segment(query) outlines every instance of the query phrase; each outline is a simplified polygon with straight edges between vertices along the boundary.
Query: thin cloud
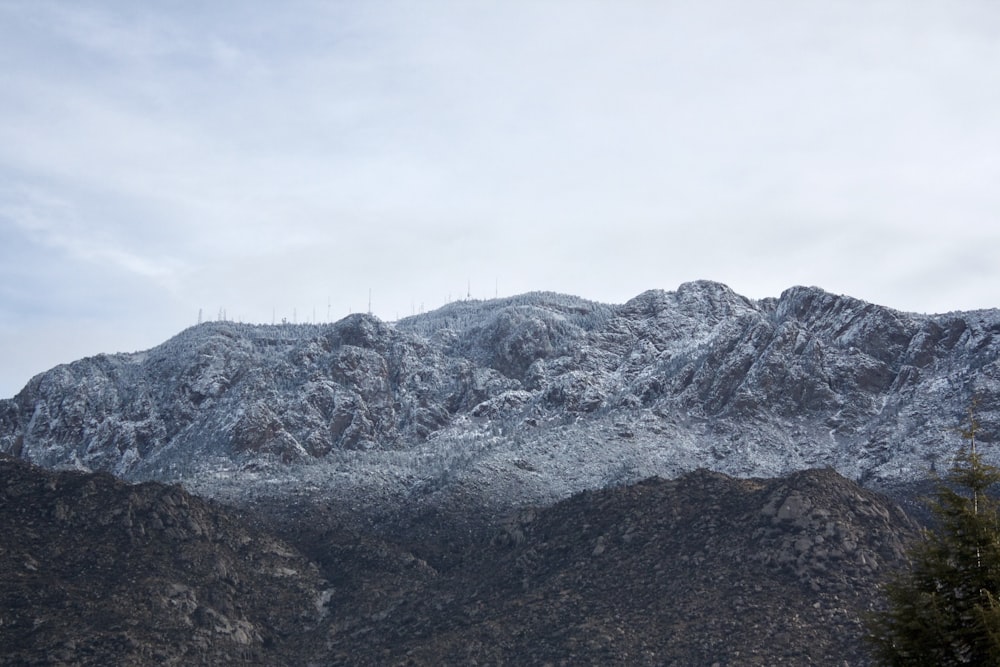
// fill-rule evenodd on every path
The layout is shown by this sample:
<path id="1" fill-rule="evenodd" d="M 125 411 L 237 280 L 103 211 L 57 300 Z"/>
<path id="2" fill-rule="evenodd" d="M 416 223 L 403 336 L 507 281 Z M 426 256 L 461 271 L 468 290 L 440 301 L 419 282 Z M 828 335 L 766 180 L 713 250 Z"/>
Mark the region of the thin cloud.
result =
<path id="1" fill-rule="evenodd" d="M 813 284 L 906 310 L 936 311 L 997 305 L 997 270 L 989 251 L 997 246 L 1000 115 L 1000 13 L 979 0 L 805 4 L 786 1 L 670 3 L 511 2 L 244 3 L 223 8 L 198 3 L 138 4 L 109 1 L 0 3 L 0 240 L 6 240 L 0 305 L 11 331 L 36 332 L 39 320 L 74 304 L 101 303 L 102 318 L 121 317 L 160 304 L 147 326 L 149 346 L 195 320 L 198 308 L 269 322 L 273 313 L 363 311 L 371 288 L 377 314 L 388 319 L 460 297 L 550 288 L 619 303 L 646 289 L 703 277 L 721 280 L 751 297 L 773 296 L 794 283 Z M 80 336 L 109 352 L 122 348 L 109 326 L 106 338 Z M 38 349 L 38 371 L 50 364 Z"/>

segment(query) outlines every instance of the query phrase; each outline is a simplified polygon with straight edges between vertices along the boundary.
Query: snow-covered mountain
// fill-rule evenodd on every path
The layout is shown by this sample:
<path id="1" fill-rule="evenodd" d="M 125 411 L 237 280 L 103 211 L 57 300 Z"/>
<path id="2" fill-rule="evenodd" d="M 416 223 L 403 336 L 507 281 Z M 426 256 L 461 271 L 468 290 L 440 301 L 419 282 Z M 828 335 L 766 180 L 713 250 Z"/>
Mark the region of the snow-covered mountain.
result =
<path id="1" fill-rule="evenodd" d="M 888 482 L 915 479 L 946 465 L 959 442 L 957 428 L 974 399 L 982 426 L 978 436 L 988 460 L 998 461 L 990 446 L 1000 439 L 1000 310 L 932 315 L 903 313 L 815 288 L 794 287 L 775 299 L 750 300 L 717 283 L 702 281 L 683 284 L 675 291 L 648 291 L 621 305 L 606 305 L 548 292 L 486 301 L 463 301 L 391 324 L 363 314 L 326 325 L 247 325 L 224 322 L 201 323 L 148 352 L 87 358 L 38 375 L 13 399 L 0 401 L 0 449 L 44 466 L 107 470 L 128 480 L 176 480 L 217 492 L 251 483 L 288 483 L 346 490 L 361 487 L 428 493 L 459 486 L 483 496 L 524 500 L 552 499 L 583 489 L 704 467 L 738 476 L 770 476 L 811 467 L 831 466 L 852 479 Z"/>

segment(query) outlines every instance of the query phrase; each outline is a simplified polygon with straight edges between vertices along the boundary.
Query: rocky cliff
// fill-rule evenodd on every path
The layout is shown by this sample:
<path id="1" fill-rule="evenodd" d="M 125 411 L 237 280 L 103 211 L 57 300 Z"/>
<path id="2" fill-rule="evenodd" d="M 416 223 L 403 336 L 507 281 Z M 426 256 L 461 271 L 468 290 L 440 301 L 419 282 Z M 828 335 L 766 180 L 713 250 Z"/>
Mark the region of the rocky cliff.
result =
<path id="1" fill-rule="evenodd" d="M 109 471 L 125 479 L 184 480 L 192 484 L 238 484 L 284 474 L 347 487 L 400 486 L 429 493 L 443 485 L 463 484 L 498 497 L 537 500 L 658 474 L 671 477 L 699 466 L 740 476 L 769 475 L 829 465 L 852 479 L 879 483 L 920 478 L 949 461 L 956 444 L 955 429 L 973 399 L 978 399 L 986 457 L 1000 434 L 1000 310 L 917 316 L 811 288 L 793 287 L 775 299 L 749 300 L 716 283 L 695 281 L 670 292 L 650 290 L 622 305 L 606 305 L 546 292 L 488 301 L 465 301 L 391 324 L 357 314 L 334 324 L 261 326 L 216 322 L 199 325 L 144 353 L 91 357 L 38 375 L 13 399 L 0 401 L 0 449 L 41 465 Z"/>
<path id="2" fill-rule="evenodd" d="M 130 486 L 106 474 L 48 471 L 0 455 L 0 647 L 0 665 L 171 665 L 214 664 L 302 665 L 310 632 L 324 622 L 330 593 L 315 564 L 238 513 L 193 496 L 176 487 L 153 483 Z"/>
<path id="3" fill-rule="evenodd" d="M 897 506 L 829 470 L 799 472 L 780 479 L 737 479 L 700 469 L 674 480 L 650 479 L 634 485 L 579 493 L 557 503 L 495 516 L 455 499 L 431 512 L 404 512 L 389 516 L 357 512 L 349 501 L 267 502 L 237 509 L 201 500 L 176 487 L 153 483 L 128 485 L 104 473 L 52 472 L 0 455 L 0 664 L 7 665 L 468 665 L 472 664 L 555 665 L 867 665 L 861 618 L 880 601 L 876 583 L 902 563 L 902 548 L 914 535 L 914 526 Z"/>
<path id="4" fill-rule="evenodd" d="M 439 568 L 414 591 L 390 578 L 367 577 L 368 584 L 354 594 L 366 613 L 333 619 L 328 631 L 331 664 L 744 665 L 868 665 L 863 622 L 864 613 L 882 603 L 877 586 L 886 573 L 904 564 L 904 546 L 915 536 L 914 526 L 898 507 L 828 470 L 798 472 L 785 478 L 740 480 L 707 471 L 695 471 L 672 481 L 653 478 L 634 485 L 581 493 L 546 508 L 526 508 L 495 525 L 492 538 L 465 549 L 450 567 Z M 419 523 L 407 532 L 419 538 Z"/>

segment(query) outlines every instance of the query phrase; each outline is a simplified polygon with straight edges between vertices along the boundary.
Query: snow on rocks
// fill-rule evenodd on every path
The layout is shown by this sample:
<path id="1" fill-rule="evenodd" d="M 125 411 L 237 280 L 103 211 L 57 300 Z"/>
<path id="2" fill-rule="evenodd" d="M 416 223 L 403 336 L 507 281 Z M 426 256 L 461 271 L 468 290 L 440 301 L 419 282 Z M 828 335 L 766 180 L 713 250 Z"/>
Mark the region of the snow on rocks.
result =
<path id="1" fill-rule="evenodd" d="M 392 324 L 358 314 L 329 325 L 246 325 L 217 321 L 193 327 L 146 353 L 95 356 L 39 374 L 13 399 L 0 401 L 0 449 L 43 465 L 107 470 L 127 479 L 216 480 L 218 469 L 258 471 L 263 475 L 301 477 L 327 467 L 338 484 L 399 485 L 413 490 L 459 484 L 519 499 L 550 497 L 654 474 L 673 476 L 701 466 L 739 476 L 774 475 L 809 467 L 830 466 L 849 477 L 873 483 L 918 478 L 947 464 L 957 444 L 954 430 L 973 399 L 978 400 L 985 456 L 998 460 L 989 445 L 1000 440 L 1000 311 L 937 315 L 908 314 L 808 287 L 789 288 L 778 299 L 750 300 L 717 283 L 698 281 L 672 291 L 650 290 L 619 306 L 544 292 L 487 301 L 464 301 Z"/>

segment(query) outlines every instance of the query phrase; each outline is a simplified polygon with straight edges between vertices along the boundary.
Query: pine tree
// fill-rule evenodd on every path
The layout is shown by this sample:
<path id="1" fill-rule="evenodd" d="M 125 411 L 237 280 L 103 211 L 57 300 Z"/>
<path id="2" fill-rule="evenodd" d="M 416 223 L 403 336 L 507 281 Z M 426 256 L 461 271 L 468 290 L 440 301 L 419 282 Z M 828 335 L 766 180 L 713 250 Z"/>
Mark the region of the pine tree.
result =
<path id="1" fill-rule="evenodd" d="M 974 410 L 970 408 L 968 428 L 961 431 L 965 442 L 946 478 L 939 483 L 928 505 L 936 520 L 933 528 L 924 531 L 923 538 L 910 551 L 910 570 L 900 574 L 884 587 L 889 608 L 872 616 L 869 623 L 869 639 L 878 664 L 897 666 L 1000 665 L 1000 525 L 998 521 L 998 502 L 985 492 L 1000 480 L 1000 468 L 984 463 L 976 449 L 976 435 L 979 428 Z"/>

